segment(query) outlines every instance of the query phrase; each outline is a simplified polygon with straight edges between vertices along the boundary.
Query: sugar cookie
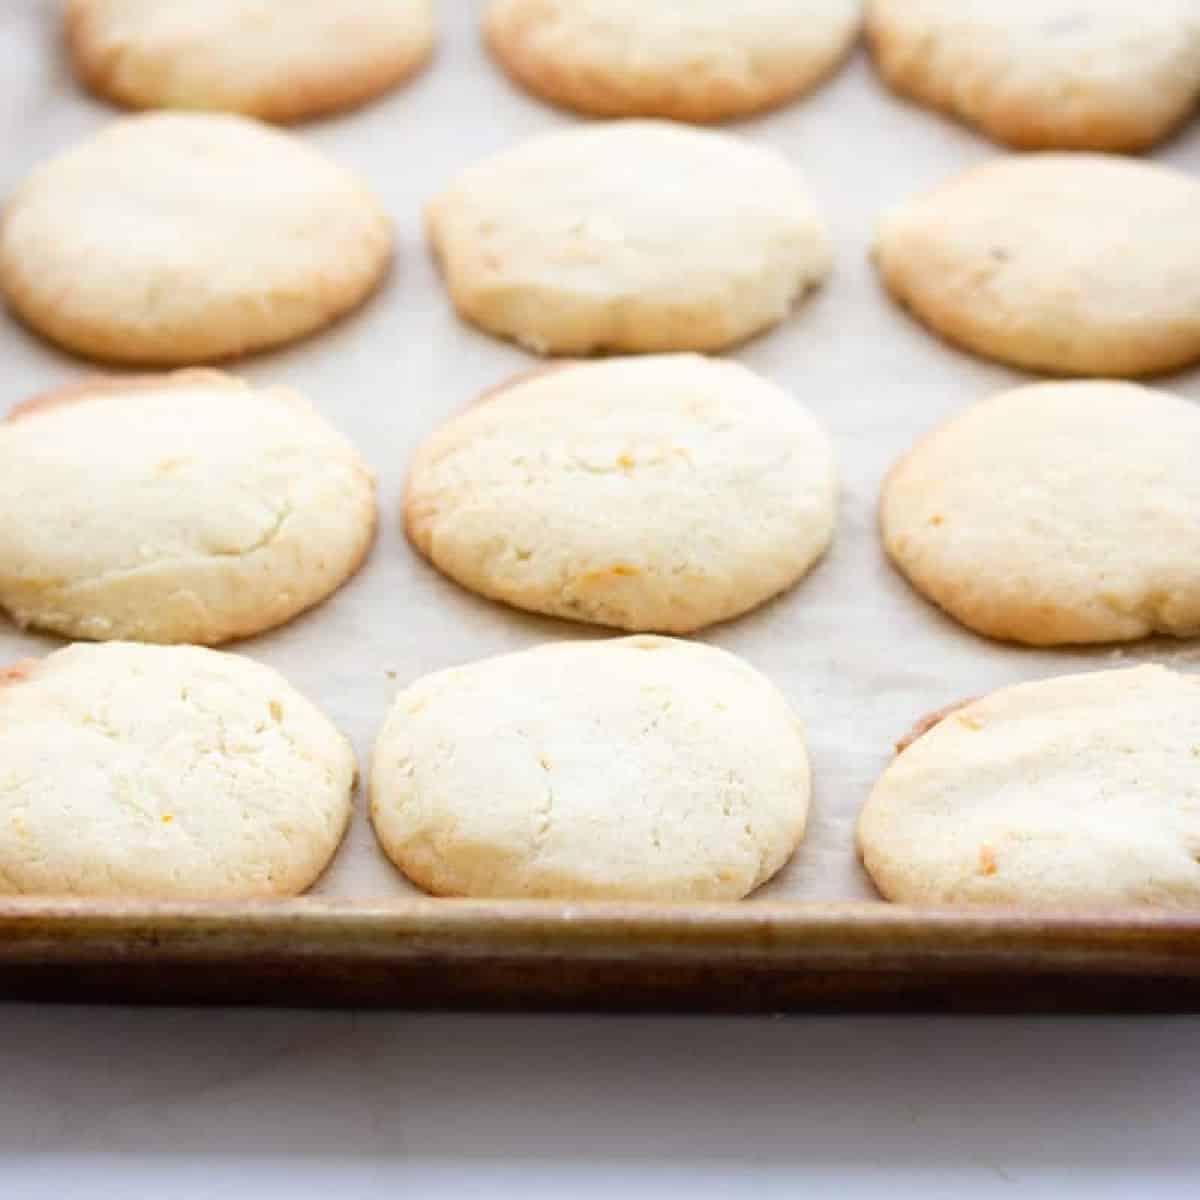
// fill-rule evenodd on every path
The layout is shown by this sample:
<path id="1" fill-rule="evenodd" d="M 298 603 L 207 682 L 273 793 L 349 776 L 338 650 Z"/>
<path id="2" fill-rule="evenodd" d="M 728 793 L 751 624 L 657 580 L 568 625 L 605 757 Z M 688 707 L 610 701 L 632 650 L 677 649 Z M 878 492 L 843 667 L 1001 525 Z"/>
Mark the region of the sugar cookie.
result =
<path id="1" fill-rule="evenodd" d="M 518 83 L 546 100 L 598 116 L 653 116 L 693 122 L 713 122 L 763 111 L 813 88 L 840 64 L 860 31 L 862 0 L 690 0 L 685 4 L 666 4 L 632 0 L 492 0 L 485 17 L 485 34 L 495 57 Z"/>
<path id="2" fill-rule="evenodd" d="M 533 611 L 640 631 L 687 632 L 739 615 L 789 587 L 809 569 L 830 543 L 836 515 L 836 473 L 831 445 L 816 423 L 786 392 L 737 364 L 688 354 L 576 363 L 515 381 L 443 426 L 417 453 L 406 492 L 405 523 L 411 541 L 447 575 L 481 594 Z"/>
<path id="3" fill-rule="evenodd" d="M 35 169 L 9 200 L 0 219 L 0 286 L 14 311 L 43 335 L 77 353 L 103 360 L 151 364 L 184 365 L 233 356 L 291 341 L 321 328 L 360 303 L 380 281 L 392 254 L 390 219 L 357 178 L 296 138 L 240 116 L 209 114 L 156 113 L 122 119 Z"/>
<path id="4" fill-rule="evenodd" d="M 1125 382 L 1077 381 L 1029 385 L 974 405 L 917 443 L 888 476 L 881 500 L 881 526 L 888 553 L 917 588 L 966 625 L 989 636 L 1038 645 L 1122 641 L 1162 632 L 1186 637 L 1200 632 L 1200 408 L 1175 396 Z"/>
<path id="5" fill-rule="evenodd" d="M 1200 906 L 1200 689 L 1197 677 L 1147 665 L 1131 669 L 1067 676 L 1006 688 L 953 711 L 901 752 L 877 783 L 858 821 L 859 846 L 868 871 L 885 898 L 907 904 L 1018 904 L 1036 906 L 1156 906 L 1191 909 Z"/>
<path id="6" fill-rule="evenodd" d="M 934 331 L 969 350 L 1022 367 L 1064 374 L 1134 376 L 1180 368 L 1200 356 L 1200 183 L 1179 171 L 1115 156 L 1076 154 L 1007 156 L 978 167 L 903 205 L 883 221 L 877 240 L 876 260 L 886 287 Z"/>
<path id="7" fill-rule="evenodd" d="M 74 638 L 214 643 L 270 629 L 324 599 L 358 568 L 368 550 L 375 524 L 374 478 L 352 447 L 301 396 L 285 388 L 255 388 L 219 372 L 193 370 L 162 376 L 88 381 L 21 406 L 0 425 L 0 603 L 18 622 Z"/>
<path id="8" fill-rule="evenodd" d="M 1125 0 L 868 0 L 867 34 L 880 75 L 898 92 L 966 121 L 993 138 L 1022 149 L 1079 149 L 1137 151 L 1158 142 L 1192 111 L 1200 94 L 1200 9 L 1194 0 L 1157 0 L 1141 5 Z"/>
<path id="9" fill-rule="evenodd" d="M 736 343 L 780 321 L 798 299 L 824 279 L 831 266 L 830 243 L 798 171 L 774 151 L 725 134 L 651 121 L 624 121 L 541 135 L 467 170 L 429 208 L 429 228 L 453 300 L 461 315 L 491 333 L 514 340 L 539 353 L 580 354 L 601 351 L 716 350 Z"/>
<path id="10" fill-rule="evenodd" d="M 707 646 L 651 636 L 602 641 L 558 643 L 471 664 L 422 678 L 399 695 L 380 734 L 371 771 L 371 812 L 376 832 L 388 856 L 419 886 L 436 894 L 499 898 L 713 900 L 741 898 L 772 876 L 788 859 L 804 835 L 810 790 L 808 756 L 802 726 L 783 697 L 766 679 L 734 656 Z"/>
<path id="11" fill-rule="evenodd" d="M 277 673 L 244 657 L 190 646 L 167 647 L 113 643 L 73 646 L 0 672 L 0 893 L 125 898 L 220 900 L 295 895 L 311 885 L 331 860 L 349 820 L 356 765 L 350 745 L 324 716 Z"/>
<path id="12" fill-rule="evenodd" d="M 66 38 L 73 66 L 80 79 L 101 96 L 129 107 L 224 110 L 275 121 L 294 121 L 361 104 L 394 87 L 428 61 L 434 42 L 432 0 L 70 0 L 66 14 Z"/>

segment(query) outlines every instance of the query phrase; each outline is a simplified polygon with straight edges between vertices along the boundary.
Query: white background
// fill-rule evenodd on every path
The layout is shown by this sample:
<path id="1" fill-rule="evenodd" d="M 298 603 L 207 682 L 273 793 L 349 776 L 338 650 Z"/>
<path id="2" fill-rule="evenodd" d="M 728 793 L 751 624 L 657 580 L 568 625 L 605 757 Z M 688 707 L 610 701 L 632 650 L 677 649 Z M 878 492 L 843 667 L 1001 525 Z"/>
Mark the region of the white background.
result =
<path id="1" fill-rule="evenodd" d="M 1196 1197 L 1200 1192 L 1200 1023 L 1193 1019 L 705 1018 L 532 1017 L 0 1007 L 0 1195 L 6 1200 L 75 1200 L 79 1198 L 389 1200 L 425 1189 L 444 1197 L 751 1197 L 843 1196 L 933 1199 L 1047 1194 L 1059 1197 Z"/>

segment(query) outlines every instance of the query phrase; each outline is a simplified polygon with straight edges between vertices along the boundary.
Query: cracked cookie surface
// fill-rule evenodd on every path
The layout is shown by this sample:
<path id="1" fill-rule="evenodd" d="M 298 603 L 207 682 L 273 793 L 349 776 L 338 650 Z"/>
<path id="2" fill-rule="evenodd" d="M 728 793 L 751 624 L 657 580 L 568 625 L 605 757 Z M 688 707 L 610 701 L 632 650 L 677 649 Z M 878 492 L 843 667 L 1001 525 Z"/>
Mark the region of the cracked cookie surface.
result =
<path id="1" fill-rule="evenodd" d="M 807 411 L 782 389 L 735 363 L 687 354 L 564 365 L 510 382 L 442 427 L 419 450 L 409 475 L 404 520 L 411 541 L 442 571 L 471 590 L 531 611 L 643 632 L 686 632 L 745 613 L 795 583 L 825 551 L 834 532 L 837 473 L 831 443 Z"/>
<path id="2" fill-rule="evenodd" d="M 273 628 L 325 598 L 358 568 L 369 548 L 375 525 L 375 479 L 351 445 L 298 394 L 283 388 L 257 388 L 224 373 L 196 369 L 166 375 L 85 381 L 17 407 L 0 426 L 0 603 L 19 623 L 78 639 L 216 643 Z"/>
<path id="3" fill-rule="evenodd" d="M 190 646 L 165 647 L 117 643 L 73 646 L 0 672 L 0 893 L 211 900 L 295 895 L 311 885 L 331 860 L 349 820 L 356 765 L 350 745 L 325 716 L 275 672 L 244 657 Z"/>
<path id="4" fill-rule="evenodd" d="M 885 899 L 908 904 L 1017 904 L 1043 907 L 1146 906 L 1193 908 L 1200 906 L 1200 679 L 1156 666 L 1065 676 L 1006 688 L 953 710 L 900 753 L 878 781 L 858 820 L 858 842 L 865 866 Z"/>
<path id="5" fill-rule="evenodd" d="M 1037 645 L 1127 641 L 1158 633 L 1189 637 L 1200 632 L 1200 409 L 1180 397 L 1134 384 L 1111 381 L 1073 381 L 1027 385 L 973 405 L 919 441 L 888 475 L 881 497 L 881 529 L 887 552 L 916 588 L 962 623 L 987 636 Z"/>
<path id="6" fill-rule="evenodd" d="M 714 900 L 742 898 L 781 869 L 803 837 L 810 797 L 810 774 L 804 729 L 786 700 L 767 679 L 727 652 L 693 643 L 650 636 L 553 644 L 440 672 L 418 680 L 399 694 L 378 737 L 371 772 L 371 816 L 384 851 L 415 884 L 434 894 L 499 898 Z"/>

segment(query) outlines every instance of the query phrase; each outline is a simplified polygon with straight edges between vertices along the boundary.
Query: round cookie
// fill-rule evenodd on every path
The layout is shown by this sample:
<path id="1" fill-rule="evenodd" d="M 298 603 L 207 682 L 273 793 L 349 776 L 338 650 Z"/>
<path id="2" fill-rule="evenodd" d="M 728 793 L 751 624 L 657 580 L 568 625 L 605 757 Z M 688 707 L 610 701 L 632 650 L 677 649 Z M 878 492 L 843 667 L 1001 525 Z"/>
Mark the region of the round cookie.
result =
<path id="1" fill-rule="evenodd" d="M 857 835 L 864 864 L 884 898 L 909 905 L 1014 904 L 1046 907 L 1151 905 L 1174 908 L 1200 907 L 1200 685 L 1196 677 L 1146 665 L 1131 669 L 1067 676 L 1006 688 L 956 710 L 902 751 L 879 779 L 860 816 Z"/>
<path id="2" fill-rule="evenodd" d="M 1137 151 L 1159 141 L 1191 112 L 1200 94 L 1200 13 L 1195 0 L 1158 0 L 1142 5 L 1117 0 L 868 0 L 867 35 L 880 74 L 895 91 L 968 122 L 993 138 L 1022 149 L 1079 149 Z"/>
<path id="3" fill-rule="evenodd" d="M 0 603 L 18 622 L 79 639 L 214 643 L 276 627 L 329 595 L 359 567 L 370 545 L 375 525 L 375 480 L 350 444 L 299 395 L 285 388 L 256 388 L 219 372 L 194 370 L 164 376 L 87 381 L 20 406 L 0 426 Z"/>
<path id="4" fill-rule="evenodd" d="M 780 869 L 803 838 L 810 795 L 810 772 L 803 728 L 783 696 L 762 676 L 736 657 L 705 645 L 650 637 L 547 645 L 426 676 L 400 693 L 379 735 L 372 765 L 370 814 L 384 851 L 416 885 L 436 894 L 469 897 L 638 900 L 731 900 L 747 895 Z"/>
<path id="5" fill-rule="evenodd" d="M 686 632 L 739 615 L 789 587 L 811 567 L 829 545 L 835 521 L 837 481 L 832 446 L 811 416 L 781 389 L 735 363 L 685 354 L 576 363 L 517 378 L 445 425 L 419 450 L 409 476 L 404 521 L 410 539 L 440 570 L 473 591 L 532 611 L 639 631 Z"/>
<path id="6" fill-rule="evenodd" d="M 1200 407 L 1169 394 L 1118 381 L 1077 381 L 1028 385 L 974 405 L 919 442 L 893 469 L 884 486 L 880 510 L 883 539 L 889 555 L 918 589 L 962 623 L 987 636 L 1037 645 L 1125 641 L 1161 632 L 1183 637 L 1200 633 Z"/>
<path id="7" fill-rule="evenodd" d="M 903 205 L 881 223 L 874 256 L 889 292 L 936 332 L 968 350 L 1022 367 L 1061 374 L 1135 376 L 1177 369 L 1200 357 L 1200 183 L 1173 169 L 1114 156 L 1075 154 L 1009 156 L 984 164 Z"/>
<path id="8" fill-rule="evenodd" d="M 428 209 L 430 235 L 458 313 L 481 328 L 540 353 L 581 354 L 602 351 L 721 350 L 781 321 L 796 301 L 825 278 L 831 267 L 831 245 L 798 171 L 776 152 L 727 135 L 652 121 L 622 121 L 540 135 L 465 171 Z"/>
<path id="9" fill-rule="evenodd" d="M 275 672 L 251 660 L 198 647 L 166 647 L 111 643 L 101 646 L 75 645 L 0 672 L 0 753 L 4 782 L 0 790 L 0 893 L 125 898 L 224 900 L 295 895 L 308 888 L 328 865 L 348 824 L 356 767 L 351 746 L 322 713 Z"/>
<path id="10" fill-rule="evenodd" d="M 161 112 L 122 119 L 35 169 L 9 200 L 0 219 L 0 288 L 16 313 L 44 336 L 77 353 L 103 360 L 152 364 L 187 364 L 233 356 L 291 341 L 321 328 L 359 304 L 380 282 L 392 254 L 390 219 L 356 177 L 295 138 L 239 116 Z"/>
<path id="11" fill-rule="evenodd" d="M 492 0 L 485 17 L 485 36 L 496 59 L 519 84 L 548 101 L 601 117 L 650 116 L 696 122 L 712 122 L 757 113 L 812 89 L 835 69 L 852 46 L 861 25 L 862 0 L 744 0 L 733 6 L 726 0 L 691 0 L 686 4 L 656 4 L 638 0 Z"/>
<path id="12" fill-rule="evenodd" d="M 274 121 L 294 121 L 362 104 L 394 87 L 428 61 L 435 41 L 431 0 L 121 0 L 70 0 L 66 13 L 66 39 L 74 71 L 87 86 L 102 97 L 130 107 L 227 110 Z"/>

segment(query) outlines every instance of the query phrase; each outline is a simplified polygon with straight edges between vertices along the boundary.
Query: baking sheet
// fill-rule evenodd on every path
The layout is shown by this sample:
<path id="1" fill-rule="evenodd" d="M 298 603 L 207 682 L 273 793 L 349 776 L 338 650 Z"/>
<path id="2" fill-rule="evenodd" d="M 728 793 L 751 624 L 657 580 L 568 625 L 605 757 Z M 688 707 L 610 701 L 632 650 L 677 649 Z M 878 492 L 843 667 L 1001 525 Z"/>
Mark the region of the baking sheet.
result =
<path id="1" fill-rule="evenodd" d="M 919 598 L 886 564 L 875 532 L 875 503 L 882 475 L 916 436 L 973 400 L 1029 377 L 969 358 L 938 342 L 885 299 L 866 257 L 876 217 L 890 204 L 999 151 L 955 125 L 895 99 L 877 83 L 862 51 L 818 93 L 775 114 L 728 126 L 729 131 L 776 148 L 802 167 L 833 230 L 838 256 L 833 280 L 780 327 L 732 355 L 785 386 L 815 413 L 837 443 L 843 480 L 839 525 L 831 554 L 801 585 L 756 613 L 701 636 L 744 657 L 780 685 L 807 722 L 815 776 L 815 805 L 808 838 L 789 867 L 751 900 L 870 900 L 874 894 L 855 858 L 854 817 L 897 740 L 919 716 L 955 700 L 1021 680 L 1148 659 L 1189 667 L 1200 650 L 1161 640 L 1115 651 L 1047 652 L 994 645 L 960 629 Z M 397 222 L 398 264 L 378 297 L 339 326 L 293 348 L 243 361 L 232 368 L 256 381 L 297 387 L 355 442 L 380 477 L 381 536 L 362 572 L 330 601 L 286 627 L 230 647 L 280 669 L 351 736 L 365 771 L 373 738 L 398 687 L 427 671 L 552 640 L 612 635 L 592 627 L 536 618 L 475 597 L 441 577 L 409 548 L 400 530 L 400 499 L 410 454 L 431 430 L 478 394 L 536 360 L 457 321 L 430 259 L 422 231 L 422 205 L 467 164 L 519 140 L 578 120 L 519 93 L 487 58 L 476 31 L 483 0 L 442 0 L 440 49 L 432 66 L 412 84 L 359 112 L 298 127 L 297 133 L 367 178 Z M 0 194 L 7 194 L 34 163 L 101 127 L 116 114 L 75 86 L 57 43 L 60 6 L 55 0 L 2 0 L 0 7 Z M 88 364 L 57 353 L 9 318 L 0 318 L 0 409 L 94 371 Z M 383 900 L 415 893 L 377 850 L 361 794 L 348 838 L 315 893 L 334 898 Z M 0 662 L 49 651 L 59 643 L 0 624 Z M 1156 156 L 1185 168 L 1200 161 L 1200 121 Z M 1173 389 L 1200 398 L 1200 373 L 1170 379 Z"/>

